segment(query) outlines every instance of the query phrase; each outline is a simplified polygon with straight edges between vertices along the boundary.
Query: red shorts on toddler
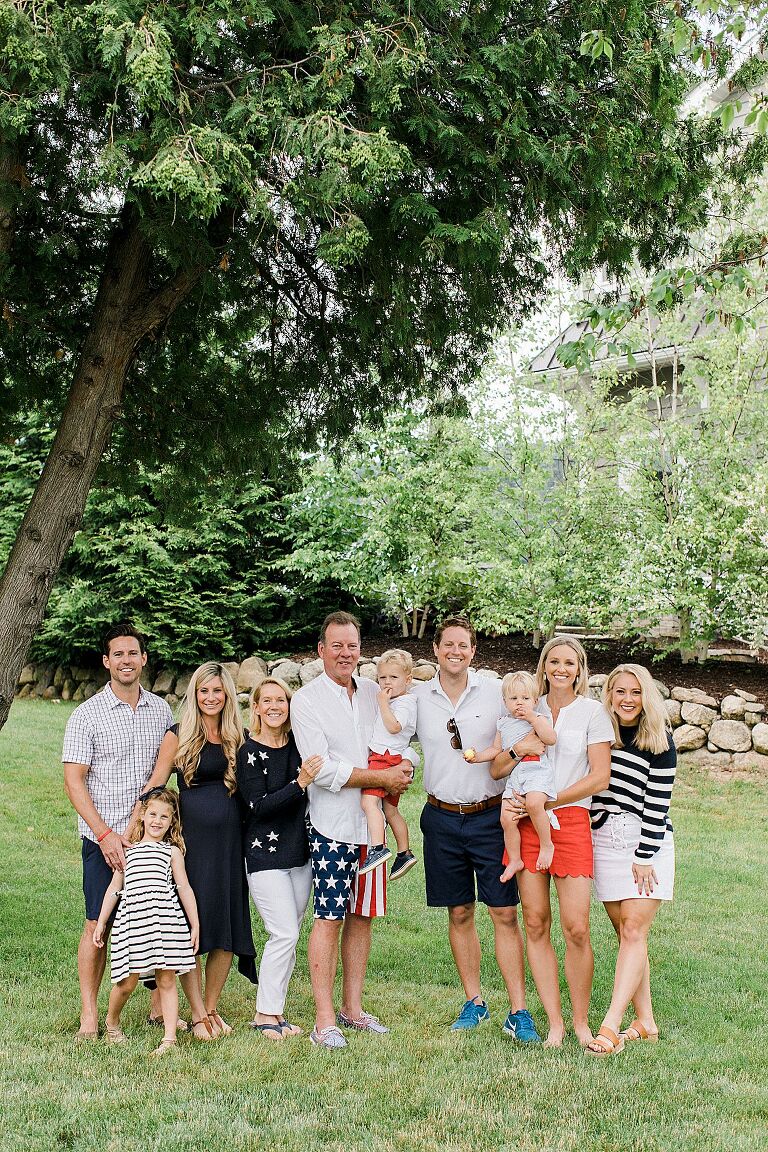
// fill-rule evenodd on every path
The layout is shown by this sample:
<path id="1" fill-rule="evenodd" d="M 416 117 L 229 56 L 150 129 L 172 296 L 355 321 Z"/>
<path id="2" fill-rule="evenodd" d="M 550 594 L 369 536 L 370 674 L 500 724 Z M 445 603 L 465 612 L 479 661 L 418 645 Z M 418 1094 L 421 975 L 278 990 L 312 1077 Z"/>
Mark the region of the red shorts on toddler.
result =
<path id="1" fill-rule="evenodd" d="M 382 753 L 370 752 L 367 768 L 371 770 L 378 771 L 388 769 L 401 763 L 404 757 L 386 751 Z M 376 796 L 387 800 L 392 806 L 397 807 L 399 803 L 400 794 L 391 794 L 380 788 L 363 788 L 363 794 Z"/>

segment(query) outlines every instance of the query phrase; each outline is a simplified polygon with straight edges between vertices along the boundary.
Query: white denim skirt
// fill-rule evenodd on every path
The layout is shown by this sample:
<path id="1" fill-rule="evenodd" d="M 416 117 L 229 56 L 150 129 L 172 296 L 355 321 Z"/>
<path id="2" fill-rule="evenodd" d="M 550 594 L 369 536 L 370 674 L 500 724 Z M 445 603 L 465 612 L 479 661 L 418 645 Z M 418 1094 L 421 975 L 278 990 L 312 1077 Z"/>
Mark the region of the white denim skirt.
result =
<path id="1" fill-rule="evenodd" d="M 594 887 L 596 898 L 602 902 L 610 902 L 649 897 L 638 892 L 632 871 L 634 856 L 640 840 L 641 822 L 639 818 L 628 813 L 610 814 L 602 826 L 593 830 L 594 874 Z M 671 832 L 667 832 L 662 844 L 654 856 L 652 861 L 658 881 L 650 898 L 670 902 L 673 898 L 675 867 L 674 839 Z"/>

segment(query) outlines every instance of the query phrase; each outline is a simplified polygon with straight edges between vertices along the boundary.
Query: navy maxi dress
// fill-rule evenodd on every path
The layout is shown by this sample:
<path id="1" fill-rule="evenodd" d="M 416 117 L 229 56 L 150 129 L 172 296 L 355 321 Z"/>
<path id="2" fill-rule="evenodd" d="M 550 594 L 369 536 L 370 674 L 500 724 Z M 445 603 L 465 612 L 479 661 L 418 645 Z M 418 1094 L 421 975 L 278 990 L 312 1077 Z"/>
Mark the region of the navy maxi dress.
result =
<path id="1" fill-rule="evenodd" d="M 186 845 L 186 871 L 197 902 L 200 924 L 199 955 L 218 948 L 237 955 L 239 971 L 253 983 L 257 983 L 256 950 L 253 942 L 248 891 L 245 873 L 242 824 L 243 810 L 239 794 L 230 795 L 224 783 L 226 760 L 222 745 L 207 743 L 202 748 L 197 769 L 190 785 L 186 784 L 181 770 L 177 770 L 182 831 Z"/>

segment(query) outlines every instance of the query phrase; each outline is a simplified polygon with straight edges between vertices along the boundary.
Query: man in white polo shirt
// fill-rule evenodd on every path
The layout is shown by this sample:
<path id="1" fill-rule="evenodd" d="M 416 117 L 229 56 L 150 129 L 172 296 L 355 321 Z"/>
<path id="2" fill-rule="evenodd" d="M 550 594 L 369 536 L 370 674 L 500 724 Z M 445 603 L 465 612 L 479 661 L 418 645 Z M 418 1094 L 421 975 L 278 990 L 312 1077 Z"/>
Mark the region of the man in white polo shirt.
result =
<path id="1" fill-rule="evenodd" d="M 433 680 L 415 685 L 413 691 L 418 701 L 417 735 L 424 752 L 424 783 L 428 799 L 421 816 L 427 901 L 428 906 L 448 908 L 449 941 L 467 1001 L 451 1028 L 458 1031 L 474 1028 L 491 1017 L 480 989 L 480 944 L 475 923 L 475 899 L 486 903 L 494 928 L 496 957 L 511 1005 L 502 1029 L 507 1036 L 526 1043 L 541 1042 L 532 1019 L 525 1007 L 525 985 L 522 940 L 517 919 L 518 895 L 516 881 L 500 882 L 504 841 L 499 816 L 504 780 L 493 780 L 488 764 L 466 763 L 463 749 L 488 747 L 495 739 L 497 721 L 506 714 L 499 680 L 479 676 L 471 667 L 477 645 L 474 629 L 466 617 L 450 617 L 437 626 L 433 646 L 440 670 Z M 544 747 L 535 735 L 519 742 L 515 750 L 520 755 L 541 751 Z"/>
<path id="2" fill-rule="evenodd" d="M 314 921 L 308 945 L 309 966 L 317 1018 L 310 1039 L 317 1046 L 334 1049 L 347 1046 L 338 1025 L 360 1031 L 383 1033 L 389 1030 L 362 1008 L 363 985 L 370 951 L 372 918 L 385 915 L 386 874 L 383 866 L 359 878 L 357 868 L 365 860 L 368 841 L 367 823 L 360 802 L 361 787 L 377 787 L 401 794 L 411 782 L 409 761 L 382 771 L 367 769 L 368 750 L 377 710 L 378 687 L 373 681 L 353 676 L 360 656 L 360 631 L 358 619 L 346 612 L 333 612 L 323 622 L 318 649 L 325 671 L 295 694 L 291 703 L 291 725 L 302 759 L 318 754 L 324 757 L 323 767 L 309 786 L 310 851 L 313 879 Z M 343 973 L 341 1011 L 334 1015 L 333 991 L 340 941 Z"/>

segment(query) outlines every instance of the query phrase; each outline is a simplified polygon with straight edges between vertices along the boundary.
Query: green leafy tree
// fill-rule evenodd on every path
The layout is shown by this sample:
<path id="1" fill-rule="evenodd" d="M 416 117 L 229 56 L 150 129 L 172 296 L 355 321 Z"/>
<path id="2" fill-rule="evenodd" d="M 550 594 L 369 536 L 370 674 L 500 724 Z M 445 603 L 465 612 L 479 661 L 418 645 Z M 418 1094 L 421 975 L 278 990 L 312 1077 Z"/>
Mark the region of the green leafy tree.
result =
<path id="1" fill-rule="evenodd" d="M 140 468 L 128 487 L 104 470 L 89 496 L 82 525 L 59 572 L 44 619 L 31 648 L 32 658 L 81 663 L 98 651 L 102 634 L 120 610 L 149 636 L 153 661 L 186 669 L 205 658 L 237 658 L 247 654 L 294 650 L 297 644 L 311 642 L 324 615 L 338 600 L 339 588 L 329 584 L 298 585 L 281 575 L 280 561 L 287 551 L 285 509 L 291 494 L 245 475 L 235 482 L 217 477 L 185 491 L 185 508 L 167 509 L 165 476 Z M 54 432 L 38 415 L 23 420 L 12 443 L 0 447 L 0 563 L 7 557 Z"/>
<path id="2" fill-rule="evenodd" d="M 57 434 L 0 581 L 0 723 L 6 718 L 15 682 L 107 445 L 126 474 L 140 457 L 150 468 L 190 473 L 243 468 L 259 453 L 280 466 L 288 452 L 326 430 L 336 439 L 397 402 L 456 390 L 472 377 L 490 332 L 501 319 L 521 315 L 540 292 L 553 261 L 575 274 L 592 263 L 619 269 L 637 254 L 644 264 L 679 244 L 701 213 L 714 132 L 677 117 L 687 77 L 674 53 L 667 5 L 489 4 L 467 10 L 438 0 L 404 9 L 384 3 L 301 6 L 287 0 L 177 5 L 131 0 L 0 0 L 0 378 L 7 412 L 47 402 L 59 418 Z"/>
<path id="3" fill-rule="evenodd" d="M 613 575 L 623 548 L 615 486 L 615 443 L 609 423 L 610 408 L 601 389 L 575 387 L 543 398 L 526 376 L 508 372 L 505 381 L 505 405 L 496 412 L 483 436 L 493 449 L 491 460 L 495 476 L 492 529 L 486 532 L 485 546 L 488 563 L 471 596 L 470 607 L 477 625 L 491 632 L 531 631 L 536 643 L 552 634 L 558 624 L 606 626 L 612 614 Z"/>
<path id="4" fill-rule="evenodd" d="M 768 535 L 765 528 L 768 497 L 768 394 L 764 388 L 768 363 L 762 331 L 712 327 L 686 346 L 671 393 L 659 385 L 638 392 L 626 407 L 617 437 L 624 445 L 623 501 L 627 511 L 627 544 L 620 574 L 622 613 L 630 626 L 633 619 L 654 623 L 660 615 L 672 614 L 680 620 L 679 648 L 684 660 L 705 656 L 710 641 L 721 634 L 762 645 L 768 633 Z M 671 325 L 660 323 L 656 340 L 664 341 Z"/>
<path id="5" fill-rule="evenodd" d="M 338 462 L 322 455 L 314 464 L 292 506 L 289 522 L 295 547 L 287 563 L 288 570 L 300 571 L 308 582 L 335 581 L 360 603 L 377 604 L 400 617 L 403 635 L 423 635 L 430 615 L 467 602 L 481 562 L 485 559 L 483 533 L 492 506 L 494 478 L 488 466 L 486 450 L 466 418 L 426 417 L 409 411 L 387 418 L 382 429 L 368 430 L 355 449 L 350 445 Z"/>

